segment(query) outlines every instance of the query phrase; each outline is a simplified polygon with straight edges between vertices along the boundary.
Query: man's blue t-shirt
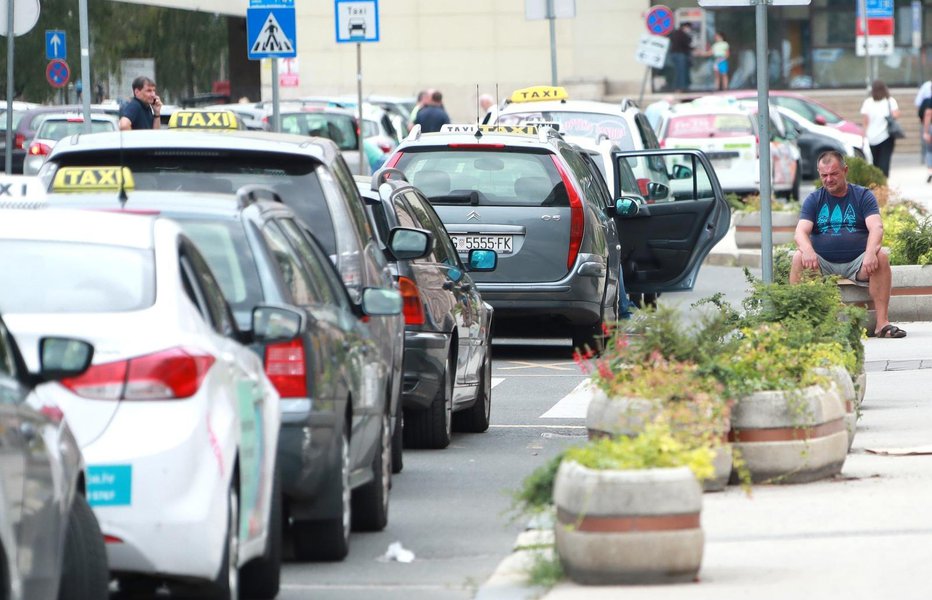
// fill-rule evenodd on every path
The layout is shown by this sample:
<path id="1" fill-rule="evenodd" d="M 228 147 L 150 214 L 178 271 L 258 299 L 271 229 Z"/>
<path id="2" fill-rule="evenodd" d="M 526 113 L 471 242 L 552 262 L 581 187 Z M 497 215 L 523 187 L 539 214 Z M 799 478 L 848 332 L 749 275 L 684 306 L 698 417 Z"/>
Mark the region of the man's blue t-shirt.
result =
<path id="1" fill-rule="evenodd" d="M 846 195 L 842 197 L 835 197 L 822 187 L 809 194 L 802 204 L 800 219 L 812 221 L 814 225 L 810 238 L 815 252 L 827 261 L 835 263 L 844 263 L 852 261 L 865 251 L 868 237 L 868 232 L 865 222 L 866 217 L 879 213 L 877 200 L 871 191 L 861 186 L 849 183 Z"/>
<path id="2" fill-rule="evenodd" d="M 152 130 L 155 117 L 149 105 L 134 97 L 124 104 L 120 112 L 120 117 L 125 117 L 129 119 L 133 130 Z"/>

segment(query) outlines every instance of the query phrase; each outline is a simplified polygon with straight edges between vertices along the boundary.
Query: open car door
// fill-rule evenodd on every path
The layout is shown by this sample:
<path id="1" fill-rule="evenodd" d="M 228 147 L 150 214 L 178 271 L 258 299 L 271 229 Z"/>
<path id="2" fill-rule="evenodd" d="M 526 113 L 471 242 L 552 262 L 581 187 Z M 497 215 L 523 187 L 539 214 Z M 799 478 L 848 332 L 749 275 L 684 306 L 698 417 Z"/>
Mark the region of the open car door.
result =
<path id="1" fill-rule="evenodd" d="M 724 237 L 730 226 L 731 211 L 707 156 L 700 150 L 674 149 L 614 152 L 615 170 L 615 214 L 621 246 L 621 262 L 624 274 L 626 290 L 633 293 L 654 293 L 689 290 L 693 288 L 702 262 L 716 243 Z M 639 179 L 640 196 L 626 195 L 620 177 L 623 167 L 618 161 L 626 161 Z"/>

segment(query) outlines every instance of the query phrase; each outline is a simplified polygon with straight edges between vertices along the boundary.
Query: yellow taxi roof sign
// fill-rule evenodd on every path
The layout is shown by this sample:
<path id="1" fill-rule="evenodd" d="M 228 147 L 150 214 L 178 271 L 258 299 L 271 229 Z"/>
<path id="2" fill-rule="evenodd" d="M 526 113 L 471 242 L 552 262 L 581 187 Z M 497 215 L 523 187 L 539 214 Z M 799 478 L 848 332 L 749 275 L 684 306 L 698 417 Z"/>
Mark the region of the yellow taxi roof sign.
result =
<path id="1" fill-rule="evenodd" d="M 537 125 L 517 125 L 513 126 L 507 125 L 487 125 L 465 124 L 446 124 L 441 127 L 441 133 L 466 133 L 474 135 L 478 132 L 484 133 L 493 133 L 523 135 L 536 135 L 538 130 Z"/>
<path id="2" fill-rule="evenodd" d="M 52 185 L 52 192 L 87 192 L 118 191 L 122 183 L 123 190 L 130 190 L 134 188 L 134 183 L 132 173 L 128 167 L 108 166 L 85 167 L 62 167 L 57 170 Z"/>
<path id="3" fill-rule="evenodd" d="M 238 129 L 238 124 L 236 116 L 232 111 L 226 110 L 176 110 L 171 115 L 167 126 L 171 129 L 209 129 L 234 130 Z"/>
<path id="4" fill-rule="evenodd" d="M 509 100 L 513 103 L 544 101 L 564 101 L 570 98 L 565 88 L 561 86 L 534 86 L 517 90 L 513 92 Z"/>

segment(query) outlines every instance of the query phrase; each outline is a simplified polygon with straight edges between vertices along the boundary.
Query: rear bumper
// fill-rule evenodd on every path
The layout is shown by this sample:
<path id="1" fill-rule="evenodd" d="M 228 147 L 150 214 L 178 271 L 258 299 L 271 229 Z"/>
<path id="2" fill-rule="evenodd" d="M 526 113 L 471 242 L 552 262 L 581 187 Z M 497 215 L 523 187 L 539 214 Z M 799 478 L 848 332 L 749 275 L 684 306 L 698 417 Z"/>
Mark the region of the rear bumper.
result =
<path id="1" fill-rule="evenodd" d="M 428 408 L 436 396 L 444 377 L 450 338 L 449 334 L 428 332 L 405 331 L 403 371 L 402 408 L 419 410 Z"/>

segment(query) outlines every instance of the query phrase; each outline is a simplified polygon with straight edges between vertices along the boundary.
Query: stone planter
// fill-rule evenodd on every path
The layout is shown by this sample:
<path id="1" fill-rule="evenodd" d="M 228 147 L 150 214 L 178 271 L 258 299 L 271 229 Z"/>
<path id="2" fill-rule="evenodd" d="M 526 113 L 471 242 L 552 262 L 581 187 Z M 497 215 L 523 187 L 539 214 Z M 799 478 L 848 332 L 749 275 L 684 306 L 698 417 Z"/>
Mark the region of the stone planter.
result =
<path id="1" fill-rule="evenodd" d="M 866 373 L 863 371 L 857 375 L 854 380 L 854 386 L 856 393 L 856 404 L 858 408 L 862 405 L 866 390 Z"/>
<path id="2" fill-rule="evenodd" d="M 591 470 L 572 461 L 563 461 L 557 473 L 554 488 L 554 500 L 557 510 L 555 533 L 556 551 L 568 576 L 577 583 L 598 585 L 690 582 L 696 579 L 703 555 L 704 536 L 700 526 L 702 494 L 700 485 L 688 468 L 629 470 Z"/>
<path id="3" fill-rule="evenodd" d="M 893 322 L 928 321 L 932 319 L 932 265 L 896 265 L 891 267 L 892 277 L 891 297 L 889 307 L 889 319 Z M 850 280 L 842 279 L 839 283 L 842 299 L 845 303 L 858 305 L 868 309 L 868 330 L 873 331 L 876 327 L 876 320 L 873 303 L 870 298 L 867 288 L 854 285 Z"/>
<path id="4" fill-rule="evenodd" d="M 827 389 L 814 386 L 789 392 L 777 391 L 762 391 L 740 399 L 732 410 L 730 440 L 745 461 L 753 482 L 788 483 L 804 483 L 830 477 L 841 471 L 848 451 L 848 434 L 846 430 L 844 405 L 834 386 Z"/>
<path id="5" fill-rule="evenodd" d="M 743 249 L 761 249 L 761 214 L 758 210 L 751 212 L 741 212 L 735 213 L 735 241 L 738 248 Z M 798 212 L 771 212 L 771 221 L 772 242 L 774 246 L 793 242 L 794 233 L 798 220 Z"/>
<path id="6" fill-rule="evenodd" d="M 591 386 L 591 397 L 587 409 L 586 426 L 589 439 L 608 436 L 636 436 L 643 428 L 645 424 L 652 421 L 659 414 L 661 407 L 659 401 L 636 397 L 609 397 L 599 388 Z M 722 445 L 716 449 L 713 465 L 716 473 L 713 478 L 702 482 L 703 491 L 721 491 L 726 487 L 732 470 L 732 449 L 727 440 L 729 425 L 728 420 L 723 420 L 721 430 Z"/>
<path id="7" fill-rule="evenodd" d="M 833 383 L 837 387 L 836 391 L 844 404 L 845 410 L 845 424 L 848 435 L 848 450 L 850 451 L 856 432 L 860 404 L 857 398 L 857 394 L 854 383 L 846 369 L 839 366 L 831 366 L 831 367 L 815 369 L 817 373 L 830 377 Z"/>

